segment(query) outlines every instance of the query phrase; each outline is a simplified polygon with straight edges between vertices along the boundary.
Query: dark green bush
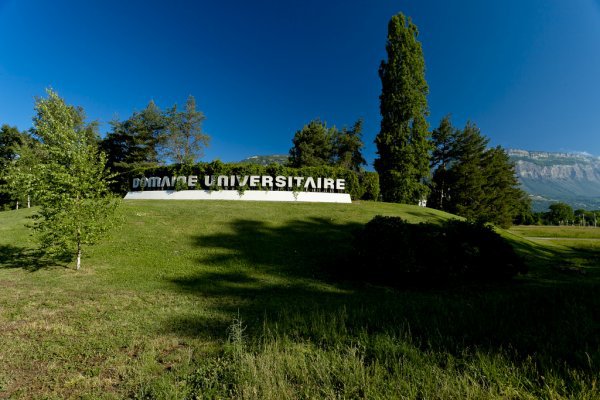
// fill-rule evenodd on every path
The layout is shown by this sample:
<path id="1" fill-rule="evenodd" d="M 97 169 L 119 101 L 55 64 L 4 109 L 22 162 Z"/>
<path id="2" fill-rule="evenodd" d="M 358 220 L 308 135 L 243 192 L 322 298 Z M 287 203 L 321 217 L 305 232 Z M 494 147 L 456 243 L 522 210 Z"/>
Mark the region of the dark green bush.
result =
<path id="1" fill-rule="evenodd" d="M 362 172 L 359 176 L 359 184 L 362 191 L 360 198 L 363 200 L 372 200 L 376 201 L 379 200 L 380 191 L 379 180 L 379 175 L 375 172 Z"/>
<path id="2" fill-rule="evenodd" d="M 510 278 L 521 272 L 525 272 L 525 266 L 512 247 L 490 227 L 465 221 L 451 220 L 439 225 L 429 223 L 411 224 L 398 217 L 375 216 L 355 237 L 354 246 L 352 278 L 396 287 L 415 284 L 440 283 L 457 280 L 473 279 L 484 280 L 502 280 Z"/>

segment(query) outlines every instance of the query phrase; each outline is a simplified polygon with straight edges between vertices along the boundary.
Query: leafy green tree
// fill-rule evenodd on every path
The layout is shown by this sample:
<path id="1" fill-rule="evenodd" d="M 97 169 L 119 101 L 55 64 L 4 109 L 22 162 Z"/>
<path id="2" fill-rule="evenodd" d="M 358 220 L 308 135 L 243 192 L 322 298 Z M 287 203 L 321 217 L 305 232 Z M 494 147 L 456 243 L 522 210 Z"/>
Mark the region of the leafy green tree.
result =
<path id="1" fill-rule="evenodd" d="M 166 129 L 165 140 L 163 146 L 163 151 L 165 156 L 168 160 L 172 160 L 179 164 L 192 164 L 198 161 L 203 155 L 203 151 L 208 145 L 210 140 L 209 136 L 203 133 L 201 126 L 205 118 L 204 114 L 200 111 L 196 110 L 196 103 L 193 96 L 190 95 L 186 103 L 185 111 L 179 112 L 176 105 L 167 111 L 166 116 Z"/>
<path id="2" fill-rule="evenodd" d="M 15 200 L 18 208 L 19 202 L 26 202 L 27 208 L 31 207 L 34 190 L 34 183 L 38 168 L 40 164 L 44 159 L 44 155 L 41 144 L 36 138 L 30 135 L 22 134 L 20 144 L 15 147 L 15 151 L 17 156 L 5 169 L 6 188 Z"/>
<path id="3" fill-rule="evenodd" d="M 18 200 L 14 198 L 12 191 L 10 189 L 6 180 L 7 176 L 7 171 L 18 158 L 18 149 L 22 142 L 23 138 L 23 134 L 15 127 L 5 124 L 0 127 L 0 209 L 2 209 L 16 203 L 18 208 Z"/>
<path id="4" fill-rule="evenodd" d="M 429 158 L 428 125 L 426 119 L 428 112 L 427 98 L 428 86 L 425 77 L 425 63 L 416 25 L 401 13 L 392 17 L 389 23 L 386 49 L 388 60 L 381 63 L 379 74 L 382 84 L 382 92 L 380 98 L 380 110 L 382 118 L 380 131 L 375 140 L 379 157 L 375 161 L 375 169 L 379 173 L 381 192 L 384 201 L 393 202 L 414 203 L 426 197 L 429 189 L 425 182 L 429 175 Z"/>
<path id="5" fill-rule="evenodd" d="M 53 90 L 47 90 L 47 98 L 36 99 L 34 129 L 41 142 L 42 159 L 36 170 L 32 184 L 37 201 L 40 207 L 34 228 L 42 246 L 48 253 L 71 257 L 76 257 L 76 269 L 81 267 L 82 246 L 94 244 L 110 227 L 111 218 L 118 203 L 109 193 L 108 184 L 110 177 L 105 167 L 106 158 L 89 139 L 86 129 L 78 129 L 78 112 L 76 108 L 68 105 Z"/>
<path id="6" fill-rule="evenodd" d="M 336 131 L 335 128 L 327 128 L 326 124 L 318 120 L 311 121 L 300 130 L 295 133 L 293 140 L 293 146 L 290 150 L 289 165 L 296 168 L 313 166 L 328 165 L 332 164 L 333 137 Z"/>
<path id="7" fill-rule="evenodd" d="M 22 143 L 23 135 L 18 129 L 17 127 L 12 127 L 4 123 L 0 128 L 0 167 L 4 167 L 14 160 L 18 157 L 18 153 L 16 151 L 17 147 Z"/>
<path id="8" fill-rule="evenodd" d="M 546 218 L 550 224 L 557 225 L 565 225 L 574 220 L 574 213 L 572 207 L 567 204 L 562 202 L 558 202 L 550 205 L 549 210 L 546 215 Z"/>
<path id="9" fill-rule="evenodd" d="M 333 135 L 332 152 L 333 164 L 353 171 L 358 172 L 362 170 L 362 166 L 366 164 L 366 162 L 362 154 L 362 149 L 364 148 L 364 144 L 362 140 L 362 128 L 363 122 L 360 118 L 351 129 L 345 127 L 340 131 L 334 130 Z"/>

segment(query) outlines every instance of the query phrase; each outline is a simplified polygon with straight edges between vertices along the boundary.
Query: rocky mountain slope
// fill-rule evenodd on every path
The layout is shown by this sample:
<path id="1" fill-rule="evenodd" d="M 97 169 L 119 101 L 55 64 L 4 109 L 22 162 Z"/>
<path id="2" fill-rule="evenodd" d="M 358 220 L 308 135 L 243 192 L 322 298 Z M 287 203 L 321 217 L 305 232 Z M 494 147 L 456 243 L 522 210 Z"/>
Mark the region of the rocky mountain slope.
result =
<path id="1" fill-rule="evenodd" d="M 264 155 L 262 156 L 252 156 L 240 161 L 240 163 L 246 163 L 262 165 L 279 164 L 283 165 L 283 164 L 287 163 L 289 155 Z"/>
<path id="2" fill-rule="evenodd" d="M 586 154 L 531 151 L 509 149 L 508 154 L 515 163 L 516 171 L 524 190 L 531 194 L 534 201 L 534 208 L 539 210 L 546 209 L 549 204 L 556 201 L 566 202 L 575 208 L 594 209 L 600 209 L 600 159 Z"/>

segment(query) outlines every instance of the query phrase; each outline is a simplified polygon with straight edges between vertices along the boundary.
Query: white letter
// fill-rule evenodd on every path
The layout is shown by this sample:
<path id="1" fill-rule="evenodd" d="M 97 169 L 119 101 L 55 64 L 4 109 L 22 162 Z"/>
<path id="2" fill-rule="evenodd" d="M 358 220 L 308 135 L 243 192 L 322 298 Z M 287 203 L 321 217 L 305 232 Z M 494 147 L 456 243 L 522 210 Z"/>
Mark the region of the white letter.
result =
<path id="1" fill-rule="evenodd" d="M 134 178 L 132 184 L 133 189 L 135 189 L 139 187 L 140 185 L 140 179 L 138 178 Z"/>
<path id="2" fill-rule="evenodd" d="M 341 190 L 345 190 L 345 180 L 343 179 L 337 179 L 336 182 L 336 189 Z"/>
<path id="3" fill-rule="evenodd" d="M 273 177 L 269 176 L 262 176 L 262 187 L 273 187 Z"/>
<path id="4" fill-rule="evenodd" d="M 208 175 L 206 175 L 204 181 L 205 186 L 208 187 L 212 187 L 214 183 L 214 178 L 212 176 Z"/>
<path id="5" fill-rule="evenodd" d="M 217 185 L 220 187 L 228 186 L 228 182 L 229 180 L 228 176 L 218 176 L 217 181 Z"/>
<path id="6" fill-rule="evenodd" d="M 325 178 L 324 181 L 324 189 L 334 189 L 334 180 L 330 178 Z"/>
<path id="7" fill-rule="evenodd" d="M 243 179 L 240 179 L 239 175 L 237 178 L 239 183 L 239 186 L 243 188 L 244 187 L 247 185 L 248 181 L 248 176 L 243 176 Z"/>
<path id="8" fill-rule="evenodd" d="M 313 178 L 311 177 L 307 177 L 304 186 L 305 189 L 309 188 L 309 186 L 312 186 L 312 189 L 315 189 L 315 183 Z"/>
<path id="9" fill-rule="evenodd" d="M 257 187 L 259 185 L 260 177 L 258 176 L 250 176 L 250 187 Z"/>
<path id="10" fill-rule="evenodd" d="M 149 187 L 160 187 L 161 183 L 161 178 L 159 177 L 150 177 L 149 180 Z"/>
<path id="11" fill-rule="evenodd" d="M 197 179 L 198 177 L 194 175 L 192 175 L 188 177 L 188 186 L 191 187 L 195 187 L 197 184 Z"/>
<path id="12" fill-rule="evenodd" d="M 169 177 L 165 176 L 165 178 L 164 176 L 161 183 L 161 187 L 167 187 L 171 186 Z"/>
<path id="13" fill-rule="evenodd" d="M 283 176 L 277 176 L 275 180 L 276 181 L 276 185 L 278 188 L 282 188 L 286 186 L 286 178 Z"/>

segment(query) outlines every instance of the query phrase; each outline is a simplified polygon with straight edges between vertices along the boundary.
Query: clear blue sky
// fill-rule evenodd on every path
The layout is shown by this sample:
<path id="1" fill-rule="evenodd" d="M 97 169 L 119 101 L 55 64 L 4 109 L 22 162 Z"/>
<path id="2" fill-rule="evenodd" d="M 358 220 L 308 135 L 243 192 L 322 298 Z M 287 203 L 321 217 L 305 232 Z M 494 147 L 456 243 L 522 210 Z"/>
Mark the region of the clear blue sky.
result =
<path id="1" fill-rule="evenodd" d="M 288 153 L 294 132 L 315 117 L 340 127 L 354 123 L 359 117 L 365 120 L 366 157 L 371 164 L 376 155 L 373 140 L 380 126 L 378 65 L 385 56 L 386 23 L 393 14 L 401 11 L 412 17 L 420 29 L 426 62 L 431 126 L 437 126 L 441 117 L 451 112 L 455 124 L 462 125 L 470 118 L 495 145 L 536 150 L 561 151 L 586 151 L 600 156 L 600 0 L 514 0 L 492 1 L 470 0 L 431 0 L 391 1 L 387 0 L 221 1 L 40 1 L 0 0 L 0 122 L 30 128 L 34 98 L 44 94 L 44 88 L 51 86 L 70 103 L 83 106 L 89 118 L 100 121 L 102 133 L 109 129 L 107 122 L 116 116 L 123 120 L 153 99 L 161 108 L 183 103 L 191 93 L 207 117 L 203 128 L 213 138 L 205 160 L 236 161 L 255 154 Z"/>

